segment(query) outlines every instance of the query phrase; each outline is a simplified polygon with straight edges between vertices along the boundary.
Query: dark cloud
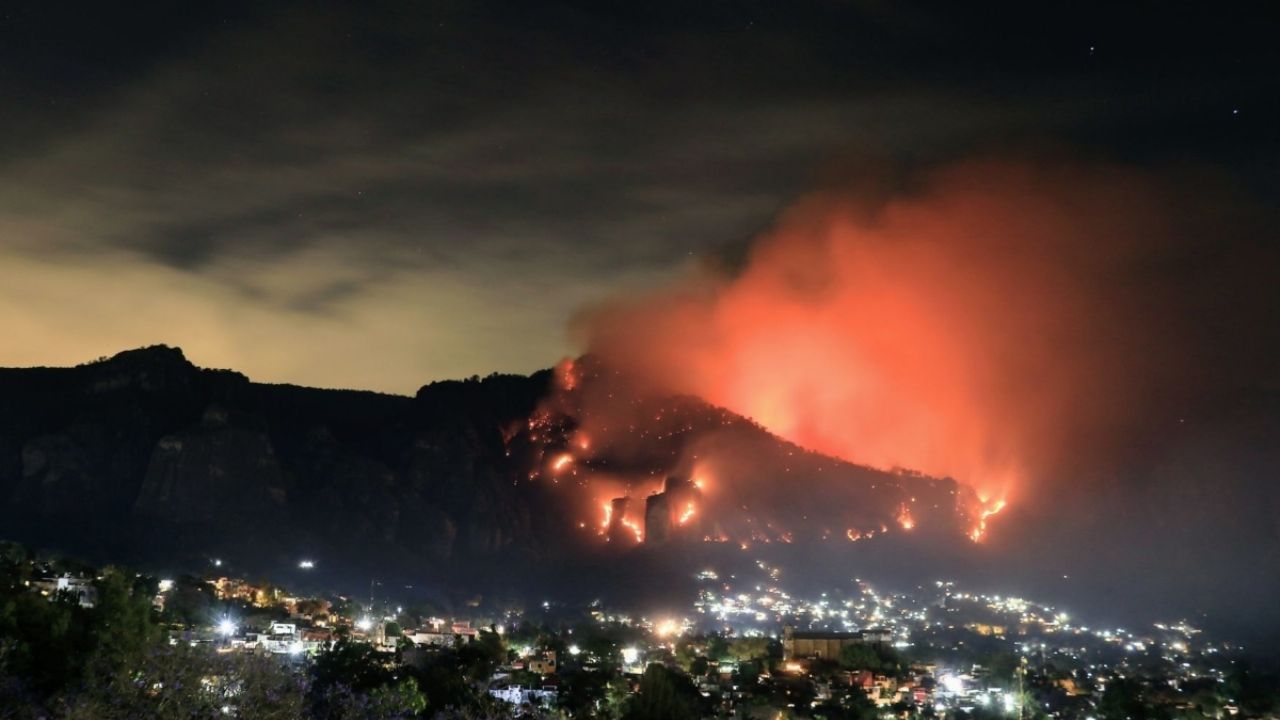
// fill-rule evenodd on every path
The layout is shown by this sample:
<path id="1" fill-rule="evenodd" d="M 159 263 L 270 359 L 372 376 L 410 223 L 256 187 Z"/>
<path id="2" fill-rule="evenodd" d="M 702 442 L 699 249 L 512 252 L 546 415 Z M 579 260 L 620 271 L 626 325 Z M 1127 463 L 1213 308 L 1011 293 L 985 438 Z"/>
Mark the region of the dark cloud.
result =
<path id="1" fill-rule="evenodd" d="M 1246 186 L 1266 187 L 1276 158 L 1274 50 L 1265 26 L 1224 13 L 1078 8 L 1057 13 L 862 3 L 459 3 L 221 4 L 202 9 L 133 4 L 128 8 L 22 8 L 0 18 L 0 135 L 0 256 L 9 272 L 45 273 L 41 304 L 0 288 L 8 325 L 57 328 L 58 343 L 18 335 L 0 363 L 76 361 L 126 345 L 165 340 L 186 345 L 200 362 L 238 366 L 261 378 L 406 391 L 432 377 L 541 367 L 572 350 L 562 329 L 568 315 L 617 291 L 669 276 L 695 256 L 756 234 L 782 207 L 854 158 L 874 157 L 899 166 L 1001 147 L 1050 143 L 1145 165 L 1187 160 L 1224 168 Z M 330 334 L 346 336 L 375 360 L 302 368 L 280 359 L 301 350 L 322 354 Z M 189 319 L 126 312 L 103 325 L 101 305 L 183 307 Z M 278 338 L 245 324 L 245 317 L 280 329 Z M 394 331 L 371 319 L 395 319 Z"/>

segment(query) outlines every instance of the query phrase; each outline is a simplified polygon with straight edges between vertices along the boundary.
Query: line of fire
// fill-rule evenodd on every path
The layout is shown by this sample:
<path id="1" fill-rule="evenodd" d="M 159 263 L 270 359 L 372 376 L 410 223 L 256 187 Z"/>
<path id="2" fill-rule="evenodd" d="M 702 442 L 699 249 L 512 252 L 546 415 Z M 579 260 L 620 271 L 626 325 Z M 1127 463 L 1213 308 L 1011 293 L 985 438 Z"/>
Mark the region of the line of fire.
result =
<path id="1" fill-rule="evenodd" d="M 561 498 L 578 530 L 613 546 L 699 542 L 733 544 L 745 551 L 756 545 L 808 540 L 859 542 L 893 533 L 933 532 L 978 543 L 987 540 L 991 518 L 1006 507 L 1004 498 L 984 499 L 971 487 L 951 479 L 938 479 L 908 470 L 874 470 L 790 444 L 746 418 L 698 400 L 642 392 L 616 372 L 585 358 L 560 364 L 551 379 L 553 391 L 525 422 L 512 427 L 504 438 L 508 454 L 522 470 L 524 481 L 544 483 Z M 809 492 L 794 493 L 795 483 L 803 483 Z"/>

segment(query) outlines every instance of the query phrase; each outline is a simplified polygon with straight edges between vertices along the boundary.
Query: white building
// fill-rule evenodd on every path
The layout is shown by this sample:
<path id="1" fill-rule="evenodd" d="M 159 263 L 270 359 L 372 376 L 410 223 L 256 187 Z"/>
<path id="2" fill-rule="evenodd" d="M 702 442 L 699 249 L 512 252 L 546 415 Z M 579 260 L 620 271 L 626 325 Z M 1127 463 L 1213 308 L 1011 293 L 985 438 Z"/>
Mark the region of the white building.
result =
<path id="1" fill-rule="evenodd" d="M 274 654 L 300 654 L 305 648 L 295 624 L 291 623 L 273 622 L 265 633 L 259 636 L 259 645 L 268 652 Z"/>
<path id="2" fill-rule="evenodd" d="M 403 636 L 417 645 L 444 647 L 452 646 L 457 641 L 467 643 L 475 640 L 479 631 L 467 624 L 457 623 L 447 625 L 441 622 L 431 624 L 425 628 L 404 631 Z"/>
<path id="3" fill-rule="evenodd" d="M 521 707 L 527 705 L 538 707 L 549 708 L 553 706 L 557 696 L 556 688 L 546 687 L 536 689 L 532 688 L 527 688 L 521 685 L 509 685 L 497 688 L 490 688 L 489 694 L 493 697 L 516 707 Z"/>
<path id="4" fill-rule="evenodd" d="M 95 604 L 97 597 L 97 591 L 92 578 L 74 577 L 69 574 L 54 578 L 48 578 L 32 581 L 31 586 L 42 594 L 51 598 L 56 597 L 60 592 L 76 599 L 79 604 L 84 607 L 91 607 Z"/>

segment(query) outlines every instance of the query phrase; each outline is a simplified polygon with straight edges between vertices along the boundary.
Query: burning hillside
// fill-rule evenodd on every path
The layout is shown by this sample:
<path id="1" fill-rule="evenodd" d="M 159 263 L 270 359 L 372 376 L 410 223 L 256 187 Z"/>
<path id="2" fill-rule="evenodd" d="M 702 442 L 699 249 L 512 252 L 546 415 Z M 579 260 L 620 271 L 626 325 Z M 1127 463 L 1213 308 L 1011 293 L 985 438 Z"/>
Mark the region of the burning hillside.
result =
<path id="1" fill-rule="evenodd" d="M 1213 200 L 1184 201 L 1157 178 L 1117 169 L 1054 164 L 977 163 L 914 174 L 889 186 L 842 188 L 813 195 L 782 215 L 771 230 L 752 241 L 742 261 L 703 267 L 669 288 L 620 297 L 580 319 L 585 346 L 592 355 L 649 394 L 695 396 L 740 415 L 802 447 L 877 469 L 911 468 L 932 476 L 956 478 L 982 499 L 970 509 L 970 538 L 983 539 L 991 517 L 1009 503 L 1055 505 L 1052 495 L 1077 492 L 1080 477 L 1124 450 L 1125 438 L 1140 434 L 1157 403 L 1177 403 L 1221 366 L 1194 361 L 1197 343 L 1173 318 L 1196 317 L 1196 297 L 1168 291 L 1158 270 L 1197 244 L 1186 236 L 1206 220 L 1191 209 L 1212 206 Z M 924 520 L 908 496 L 898 497 L 906 527 Z M 596 395 L 585 400 L 591 411 L 611 416 L 615 399 Z M 809 477 L 782 485 L 811 492 Z M 864 537 L 881 525 L 852 529 L 851 536 Z M 734 487 L 734 497 L 771 489 Z M 809 475 L 826 472 L 818 462 Z M 695 462 L 687 471 L 707 472 Z"/>
<path id="2" fill-rule="evenodd" d="M 9 402 L 0 404 L 0 515 L 9 537 L 40 544 L 51 528 L 77 528 L 62 545 L 72 552 L 105 552 L 162 567 L 197 567 L 213 556 L 255 571 L 295 570 L 298 555 L 320 559 L 329 578 L 343 582 L 373 574 L 417 586 L 424 573 L 447 573 L 458 590 L 499 584 L 544 587 L 585 567 L 614 571 L 617 552 L 655 561 L 633 577 L 619 571 L 612 581 L 620 587 L 647 577 L 687 576 L 692 546 L 710 554 L 771 546 L 776 552 L 809 539 L 841 544 L 894 532 L 968 534 L 980 517 L 972 495 L 948 481 L 875 471 L 804 451 L 731 412 L 692 398 L 644 394 L 590 358 L 529 376 L 502 375 L 428 384 L 413 397 L 256 384 L 236 372 L 200 370 L 175 349 L 155 346 L 75 368 L 1 370 L 0 389 Z"/>
<path id="3" fill-rule="evenodd" d="M 967 487 L 905 471 L 887 473 L 853 465 L 779 440 L 761 427 L 736 414 L 690 397 L 663 397 L 645 393 L 619 373 L 587 358 L 563 363 L 557 369 L 555 388 L 527 422 L 507 433 L 508 452 L 529 458 L 526 480 L 555 486 L 585 540 L 622 546 L 679 542 L 723 543 L 746 550 L 755 545 L 815 541 L 856 542 L 895 532 L 911 532 L 921 527 L 947 535 L 980 541 L 986 532 L 987 518 L 1001 507 L 984 503 Z"/>

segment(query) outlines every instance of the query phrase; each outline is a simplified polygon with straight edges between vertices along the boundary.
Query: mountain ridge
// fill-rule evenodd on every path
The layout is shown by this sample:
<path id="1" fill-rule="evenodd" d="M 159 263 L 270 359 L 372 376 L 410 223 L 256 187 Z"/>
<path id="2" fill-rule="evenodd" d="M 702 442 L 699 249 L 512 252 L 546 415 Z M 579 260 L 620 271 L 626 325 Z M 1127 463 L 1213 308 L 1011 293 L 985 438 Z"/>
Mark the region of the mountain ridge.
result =
<path id="1" fill-rule="evenodd" d="M 581 503 L 585 491 L 544 476 L 547 460 L 567 445 L 577 419 L 559 408 L 548 428 L 535 429 L 534 419 L 566 404 L 554 370 L 427 383 L 413 396 L 254 382 L 240 372 L 196 367 L 179 349 L 161 345 L 132 350 L 72 368 L 0 369 L 0 518 L 7 537 L 107 559 L 186 569 L 227 556 L 247 572 L 280 575 L 304 557 L 321 557 L 323 569 L 305 579 L 351 585 L 356 577 L 375 576 L 408 586 L 424 577 L 448 577 L 461 588 L 492 586 L 494 576 L 553 575 L 584 563 L 614 564 L 620 553 L 662 555 L 660 548 L 610 548 L 595 530 L 598 496 Z M 951 502 L 933 515 L 960 523 L 955 482 L 898 476 L 815 456 L 768 434 L 752 422 L 694 399 L 666 403 L 681 433 L 641 428 L 639 448 L 580 461 L 582 472 L 670 474 L 694 441 L 711 448 L 726 438 L 759 454 L 759 460 L 733 467 L 743 513 L 723 501 L 719 513 L 742 516 L 700 519 L 686 540 L 790 542 L 793 531 L 776 523 L 805 524 L 828 503 L 850 506 L 864 528 L 886 529 L 898 507 L 928 491 Z M 784 466 L 813 474 L 827 468 L 846 477 L 805 498 L 772 479 Z M 814 537 L 856 539 L 844 527 L 815 528 Z M 704 550 L 688 546 L 670 556 L 695 556 Z"/>

